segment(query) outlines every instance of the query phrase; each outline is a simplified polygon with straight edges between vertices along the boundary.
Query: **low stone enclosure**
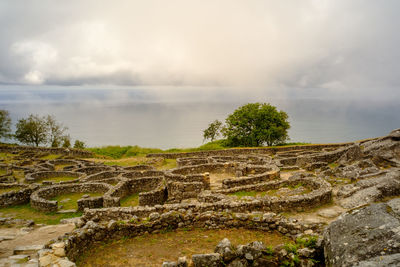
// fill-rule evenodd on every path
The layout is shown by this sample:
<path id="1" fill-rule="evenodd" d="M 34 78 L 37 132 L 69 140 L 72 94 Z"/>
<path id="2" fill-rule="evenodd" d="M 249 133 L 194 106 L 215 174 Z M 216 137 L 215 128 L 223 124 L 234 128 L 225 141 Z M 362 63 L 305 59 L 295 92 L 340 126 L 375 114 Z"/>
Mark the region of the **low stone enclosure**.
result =
<path id="1" fill-rule="evenodd" d="M 24 204 L 30 201 L 30 197 L 31 195 L 38 187 L 37 185 L 33 185 L 11 184 L 0 184 L 0 190 L 2 190 L 7 191 L 1 194 L 0 195 L 0 207 L 7 207 L 22 204 Z"/>
<path id="2" fill-rule="evenodd" d="M 41 171 L 43 172 L 38 172 L 27 174 L 25 177 L 25 181 L 29 183 L 37 182 L 48 179 L 60 177 L 67 177 L 76 178 L 71 182 L 76 182 L 84 177 L 85 177 L 85 173 L 81 172 L 65 171 Z M 59 183 L 63 183 L 62 181 Z"/>
<path id="3" fill-rule="evenodd" d="M 48 248 L 60 243 L 60 241 L 64 243 L 62 246 L 68 259 L 74 261 L 78 259 L 87 248 L 92 246 L 97 242 L 104 240 L 110 240 L 138 236 L 147 233 L 158 233 L 164 229 L 172 230 L 180 228 L 196 228 L 213 229 L 236 228 L 243 228 L 266 231 L 277 231 L 292 238 L 293 240 L 308 233 L 318 233 L 321 225 L 315 224 L 304 224 L 294 220 L 289 220 L 274 213 L 237 213 L 217 212 L 213 211 L 207 212 L 199 212 L 188 210 L 183 210 L 179 211 L 172 211 L 160 214 L 158 213 L 151 213 L 147 218 L 140 218 L 133 216 L 128 219 L 112 220 L 107 221 L 102 218 L 96 222 L 84 218 L 79 224 L 80 227 L 70 233 L 55 240 L 48 244 Z M 54 262 L 59 261 L 60 258 L 55 257 Z M 207 266 L 205 265 L 194 265 L 197 266 Z"/>
<path id="4" fill-rule="evenodd" d="M 372 203 L 400 196 L 400 130 L 395 130 L 387 136 L 353 143 L 253 149 L 237 149 L 189 153 L 148 155 L 177 159 L 177 168 L 161 171 L 147 165 L 125 167 L 117 166 L 107 166 L 77 159 L 38 161 L 38 166 L 24 166 L 8 165 L 7 169 L 25 171 L 25 180 L 32 184 L 4 183 L 0 188 L 15 188 L 0 195 L 0 205 L 5 206 L 30 202 L 32 207 L 45 212 L 58 210 L 58 202 L 51 199 L 59 195 L 78 192 L 82 193 L 97 192 L 100 196 L 78 199 L 78 209 L 84 212 L 78 222 L 76 230 L 48 244 L 49 249 L 55 244 L 63 247 L 69 260 L 75 261 L 86 248 L 102 240 L 136 236 L 146 233 L 158 233 L 164 229 L 193 228 L 198 227 L 212 229 L 240 227 L 268 231 L 277 231 L 294 239 L 307 234 L 322 234 L 328 224 L 341 213 L 328 214 L 328 219 L 313 221 L 296 219 L 297 214 L 317 216 L 320 209 L 336 208 L 342 212 L 347 210 L 350 217 Z M 301 266 L 294 258 L 299 256 L 303 266 L 316 266 L 314 259 L 320 257 L 332 266 L 350 266 L 345 258 L 346 247 L 322 243 L 308 256 L 277 250 L 275 266 L 285 261 Z M 62 174 L 66 176 L 73 172 L 77 178 L 67 182 L 41 184 L 37 182 Z M 217 253 L 226 266 L 256 266 L 254 260 L 238 255 L 235 259 L 248 265 L 232 265 L 233 259 L 225 261 L 222 251 Z M 138 206 L 120 207 L 123 199 L 134 195 L 138 199 Z M 63 256 L 54 255 L 51 249 L 41 256 L 52 255 L 53 263 L 68 259 Z M 324 259 L 319 250 L 337 247 L 337 251 L 329 251 Z M 330 230 L 328 242 L 333 242 L 335 233 Z M 196 263 L 193 257 L 194 266 L 221 266 Z M 389 207 L 395 211 L 399 202 L 394 202 Z M 168 263 L 164 266 L 185 266 L 177 263 Z M 291 219 L 277 213 L 290 213 Z M 387 209 L 389 215 L 393 212 Z"/>

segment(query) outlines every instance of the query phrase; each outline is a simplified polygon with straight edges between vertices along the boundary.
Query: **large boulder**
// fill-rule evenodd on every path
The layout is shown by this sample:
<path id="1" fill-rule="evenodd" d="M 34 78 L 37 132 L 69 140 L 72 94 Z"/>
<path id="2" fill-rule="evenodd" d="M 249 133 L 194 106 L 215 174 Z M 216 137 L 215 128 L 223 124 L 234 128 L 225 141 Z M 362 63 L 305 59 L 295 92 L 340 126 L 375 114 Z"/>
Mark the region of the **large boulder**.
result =
<path id="1" fill-rule="evenodd" d="M 386 197 L 399 196 L 400 194 L 400 169 L 396 168 L 391 168 L 387 172 L 370 179 L 361 180 L 355 183 L 342 186 L 338 191 L 337 195 L 340 200 L 339 202 L 342 207 L 349 209 L 356 208 L 377 201 Z"/>
<path id="2" fill-rule="evenodd" d="M 398 129 L 393 131 L 387 136 L 366 142 L 362 144 L 363 150 L 364 155 L 371 157 L 375 164 L 378 164 L 383 166 L 394 167 L 400 167 L 400 129 Z"/>
<path id="3" fill-rule="evenodd" d="M 372 204 L 368 206 L 342 214 L 337 220 L 331 223 L 324 233 L 324 250 L 326 265 L 329 266 L 399 266 L 400 258 L 400 197 L 385 203 Z"/>
<path id="4" fill-rule="evenodd" d="M 192 259 L 193 265 L 195 267 L 222 267 L 223 265 L 221 255 L 218 253 L 212 253 L 208 254 L 196 254 L 192 255 Z"/>

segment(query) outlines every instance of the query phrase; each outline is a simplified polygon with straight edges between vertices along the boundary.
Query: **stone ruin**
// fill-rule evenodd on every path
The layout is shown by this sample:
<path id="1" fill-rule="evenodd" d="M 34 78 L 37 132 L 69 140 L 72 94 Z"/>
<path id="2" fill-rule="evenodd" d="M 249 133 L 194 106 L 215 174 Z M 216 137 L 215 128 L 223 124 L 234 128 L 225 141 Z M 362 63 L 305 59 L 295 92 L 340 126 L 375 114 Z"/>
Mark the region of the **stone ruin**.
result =
<path id="1" fill-rule="evenodd" d="M 212 229 L 238 227 L 268 231 L 277 231 L 296 240 L 300 236 L 317 235 L 320 244 L 310 252 L 302 254 L 301 261 L 304 266 L 313 266 L 315 257 L 333 266 L 379 266 L 359 264 L 377 262 L 376 257 L 384 255 L 387 262 L 400 263 L 400 249 L 399 240 L 384 234 L 363 241 L 374 247 L 376 242 L 389 242 L 384 254 L 377 248 L 373 254 L 359 252 L 354 257 L 354 245 L 348 250 L 335 243 L 344 241 L 333 237 L 338 232 L 343 231 L 358 213 L 369 213 L 364 210 L 373 207 L 373 203 L 400 196 L 400 130 L 395 130 L 387 136 L 351 143 L 327 145 L 313 145 L 275 148 L 233 149 L 186 153 L 152 154 L 147 157 L 176 158 L 177 168 L 160 171 L 149 165 L 142 165 L 126 167 L 97 164 L 87 160 L 73 159 L 42 160 L 27 157 L 22 164 L 2 164 L 0 168 L 7 170 L 1 177 L 0 189 L 9 187 L 15 189 L 0 195 L 0 207 L 30 202 L 32 207 L 43 212 L 57 212 L 58 202 L 51 199 L 55 196 L 74 192 L 96 192 L 102 196 L 78 199 L 78 210 L 85 212 L 76 224 L 78 229 L 46 245 L 49 249 L 40 252 L 41 258 L 51 258 L 53 263 L 60 261 L 74 261 L 84 249 L 102 240 L 124 236 L 136 236 L 146 232 L 156 232 L 165 227 L 180 228 L 194 226 Z M 227 259 L 225 253 L 216 247 L 216 253 L 193 256 L 194 266 L 218 266 L 222 262 L 227 266 L 267 266 L 260 257 L 245 258 L 246 252 Z M 341 208 L 339 214 L 328 207 L 323 214 L 331 221 L 344 212 L 338 220 L 326 227 L 326 222 L 303 222 L 295 217 L 288 219 L 278 214 L 285 212 L 293 213 L 311 210 L 326 205 Z M 399 202 L 394 200 L 386 206 L 388 218 L 392 216 L 389 230 L 396 234 L 400 228 Z M 138 194 L 138 205 L 134 207 L 120 207 L 122 198 Z M 18 183 L 11 176 L 12 169 L 25 172 L 25 183 Z M 50 182 L 45 180 L 61 176 L 75 177 L 71 181 Z M 249 244 L 251 251 L 263 251 L 263 244 Z M 165 266 L 186 266 L 184 259 L 177 262 L 165 263 Z M 54 255 L 54 251 L 62 246 L 64 256 Z M 287 255 L 281 255 L 278 247 L 279 260 L 287 259 Z M 363 218 L 367 224 L 374 219 L 365 220 L 367 214 Z M 356 245 L 363 247 L 362 241 Z M 261 248 L 253 250 L 254 246 Z M 376 221 L 375 226 L 380 227 Z"/>

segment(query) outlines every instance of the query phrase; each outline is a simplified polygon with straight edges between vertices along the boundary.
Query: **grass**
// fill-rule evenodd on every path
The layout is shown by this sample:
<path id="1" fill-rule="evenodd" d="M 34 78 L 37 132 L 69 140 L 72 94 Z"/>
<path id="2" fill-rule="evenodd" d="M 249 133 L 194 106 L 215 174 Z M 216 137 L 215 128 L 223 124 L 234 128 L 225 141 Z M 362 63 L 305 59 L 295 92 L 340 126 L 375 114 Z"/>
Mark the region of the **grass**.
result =
<path id="1" fill-rule="evenodd" d="M 157 148 L 145 148 L 137 146 L 109 146 L 88 148 L 86 149 L 92 152 L 98 157 L 103 157 L 111 159 L 118 159 L 132 157 L 144 156 L 151 153 L 171 153 L 194 152 L 212 150 L 220 150 L 224 149 L 231 148 L 224 145 L 224 140 L 218 140 L 209 142 L 198 147 L 194 148 L 173 148 L 164 150 Z M 309 145 L 309 143 L 302 143 L 299 142 L 295 143 L 288 143 L 275 146 L 270 146 L 273 147 L 289 146 L 300 145 Z M 239 148 L 245 148 L 244 146 Z"/>
<path id="2" fill-rule="evenodd" d="M 121 199 L 120 202 L 120 206 L 125 207 L 134 206 L 138 206 L 139 202 L 139 193 L 135 193 L 135 194 L 130 195 Z"/>
<path id="3" fill-rule="evenodd" d="M 60 220 L 68 218 L 77 217 L 81 216 L 82 214 L 81 212 L 64 214 L 58 214 L 54 212 L 50 213 L 44 213 L 36 210 L 31 207 L 30 204 L 25 204 L 23 205 L 18 205 L 4 208 L 0 208 L 0 213 L 1 217 L 12 217 L 18 219 L 32 220 L 39 224 L 43 224 L 52 225 L 59 224 Z"/>
<path id="4" fill-rule="evenodd" d="M 248 197 L 246 196 L 255 197 L 263 197 L 267 195 L 272 196 L 279 196 L 278 191 L 278 189 L 271 189 L 273 190 L 263 191 L 265 192 L 255 191 L 240 191 L 232 193 L 230 193 L 227 195 L 236 196 L 239 198 Z M 298 183 L 298 184 L 290 186 L 284 187 L 281 188 L 288 188 L 292 190 L 296 189 L 300 187 L 305 186 L 301 183 Z M 307 187 L 302 194 L 306 194 L 312 192 Z"/>
<path id="5" fill-rule="evenodd" d="M 165 170 L 175 168 L 177 167 L 176 159 L 163 159 L 163 161 L 160 166 L 159 164 L 157 167 L 158 170 Z"/>
<path id="6" fill-rule="evenodd" d="M 88 148 L 86 149 L 94 153 L 99 156 L 105 156 L 112 159 L 119 159 L 128 157 L 139 156 L 143 156 L 150 153 L 161 153 L 162 151 L 161 149 L 153 148 L 144 148 L 137 146 L 106 146 L 102 147 Z"/>
<path id="7" fill-rule="evenodd" d="M 262 197 L 266 195 L 266 192 L 252 191 L 237 191 L 239 192 L 234 192 L 227 195 L 236 196 L 240 198 L 250 196 L 250 197 L 254 197 L 261 196 Z"/>
<path id="8" fill-rule="evenodd" d="M 24 257 L 26 258 L 19 259 L 15 262 L 18 264 L 23 264 L 28 262 L 29 260 L 29 258 L 28 257 Z"/>
<path id="9" fill-rule="evenodd" d="M 9 188 L 0 188 L 0 194 L 1 194 L 15 190 L 17 191 L 18 190 L 23 189 L 19 187 L 11 187 Z"/>
<path id="10" fill-rule="evenodd" d="M 89 160 L 100 163 L 110 166 L 115 166 L 113 165 L 125 167 L 140 165 L 154 165 L 156 168 L 160 170 L 164 170 L 174 168 L 177 166 L 176 161 L 176 159 L 164 159 L 160 162 L 153 163 L 147 158 L 142 156 L 138 156 L 136 157 L 132 157 L 117 159 L 101 159 L 95 158 L 89 159 Z"/>
<path id="11" fill-rule="evenodd" d="M 211 253 L 219 242 L 225 237 L 229 239 L 233 245 L 246 244 L 256 240 L 261 241 L 265 244 L 271 246 L 290 242 L 289 238 L 275 232 L 271 233 L 261 231 L 241 229 L 208 230 L 202 229 L 184 229 L 176 230 L 170 229 L 167 231 L 162 231 L 157 234 L 147 234 L 131 238 L 126 236 L 118 240 L 106 242 L 90 248 L 83 253 L 77 261 L 77 266 L 150 266 L 161 266 L 162 262 L 167 261 L 175 261 L 180 257 L 185 256 L 190 259 L 192 254 L 205 253 Z"/>
<path id="12" fill-rule="evenodd" d="M 61 171 L 65 168 L 63 167 L 72 166 L 69 164 L 56 164 L 55 167 L 55 171 Z"/>
<path id="13" fill-rule="evenodd" d="M 58 206 L 62 205 L 64 210 L 76 209 L 78 208 L 77 201 L 82 198 L 83 195 L 89 195 L 92 197 L 101 196 L 104 194 L 102 193 L 69 193 L 71 194 L 66 194 L 60 195 L 51 199 L 51 200 L 55 200 L 58 201 Z"/>
<path id="14" fill-rule="evenodd" d="M 338 163 L 334 162 L 327 165 L 332 169 L 335 169 L 338 165 Z"/>
<path id="15" fill-rule="evenodd" d="M 56 176 L 58 177 L 46 178 L 42 179 L 42 183 L 43 181 L 60 182 L 65 181 L 69 181 L 73 180 L 78 179 L 77 177 L 67 176 Z"/>
<path id="16" fill-rule="evenodd" d="M 6 170 L 0 169 L 0 176 L 3 175 L 4 175 L 8 172 Z"/>
<path id="17" fill-rule="evenodd" d="M 9 164 L 13 163 L 15 162 L 14 158 L 18 155 L 15 154 L 7 153 L 0 153 L 0 159 L 3 160 L 4 163 Z"/>
<path id="18" fill-rule="evenodd" d="M 103 164 L 110 166 L 116 165 L 119 166 L 127 167 L 130 166 L 134 166 L 143 164 L 147 164 L 147 159 L 143 157 L 139 156 L 137 157 L 132 157 L 119 159 L 115 159 L 111 160 L 103 161 Z"/>
<path id="19" fill-rule="evenodd" d="M 40 158 L 40 159 L 47 160 L 52 160 L 57 159 L 61 157 L 61 155 L 55 154 L 51 154 L 41 157 Z"/>

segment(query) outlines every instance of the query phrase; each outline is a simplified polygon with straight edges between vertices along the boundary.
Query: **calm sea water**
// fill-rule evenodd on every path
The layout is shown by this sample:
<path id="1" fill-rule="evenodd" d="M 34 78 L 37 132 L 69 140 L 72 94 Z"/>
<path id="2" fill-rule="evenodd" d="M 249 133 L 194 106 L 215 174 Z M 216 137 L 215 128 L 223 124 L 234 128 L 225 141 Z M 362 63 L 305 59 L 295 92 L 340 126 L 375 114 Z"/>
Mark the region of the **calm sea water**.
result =
<path id="1" fill-rule="evenodd" d="M 202 144 L 202 130 L 206 128 L 208 123 L 216 119 L 222 120 L 239 106 L 249 101 L 231 100 L 218 101 L 214 99 L 213 102 L 205 101 L 172 101 L 164 102 L 148 96 L 138 91 L 111 92 L 107 90 L 0 90 L 0 108 L 9 110 L 14 123 L 19 119 L 31 113 L 43 115 L 52 114 L 56 116 L 57 120 L 68 126 L 71 137 L 83 140 L 90 146 L 113 145 L 136 145 L 147 147 L 171 148 L 176 147 L 194 147 Z M 396 128 L 400 128 L 400 106 L 396 101 L 374 102 L 314 99 L 259 99 L 260 102 L 270 102 L 289 114 L 291 126 L 289 133 L 292 142 L 300 142 L 323 143 L 330 142 L 343 142 L 384 135 Z"/>

